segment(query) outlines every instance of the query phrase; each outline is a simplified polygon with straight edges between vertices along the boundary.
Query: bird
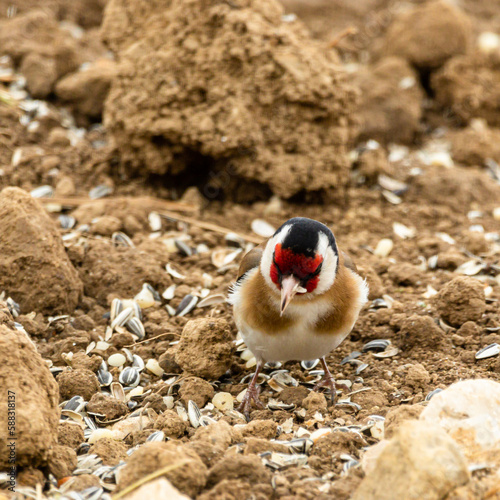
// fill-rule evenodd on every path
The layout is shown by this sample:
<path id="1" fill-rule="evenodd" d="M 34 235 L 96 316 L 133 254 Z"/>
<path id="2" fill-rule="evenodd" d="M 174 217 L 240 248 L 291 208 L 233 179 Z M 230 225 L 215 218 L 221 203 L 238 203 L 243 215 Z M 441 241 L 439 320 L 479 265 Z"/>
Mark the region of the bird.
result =
<path id="1" fill-rule="evenodd" d="M 288 220 L 267 240 L 245 254 L 240 264 L 237 279 L 230 290 L 229 302 L 232 306 L 235 323 L 246 345 L 257 359 L 256 369 L 239 408 L 248 420 L 252 402 L 258 407 L 264 408 L 259 398 L 260 388 L 257 382 L 259 374 L 266 362 L 309 361 L 320 359 L 325 374 L 313 390 L 325 387 L 330 389 L 333 403 L 336 395 L 336 384 L 324 358 L 345 339 L 352 329 L 362 308 L 368 299 L 368 284 L 360 275 L 350 257 L 338 249 L 334 234 L 327 226 L 315 220 L 302 217 L 295 217 Z"/>

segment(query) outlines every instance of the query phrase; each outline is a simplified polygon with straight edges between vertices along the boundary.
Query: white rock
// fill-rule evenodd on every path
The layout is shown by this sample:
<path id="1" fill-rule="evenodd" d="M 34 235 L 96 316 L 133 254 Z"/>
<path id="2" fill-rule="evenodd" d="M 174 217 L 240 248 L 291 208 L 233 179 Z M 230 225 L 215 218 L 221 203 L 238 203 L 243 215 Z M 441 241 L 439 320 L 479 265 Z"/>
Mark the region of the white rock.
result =
<path id="1" fill-rule="evenodd" d="M 464 453 L 472 453 L 477 446 L 481 450 L 500 448 L 500 383 L 490 380 L 478 379 L 457 382 L 434 396 L 420 415 L 420 420 L 426 423 L 439 425 L 461 444 Z"/>
<path id="2" fill-rule="evenodd" d="M 382 239 L 378 242 L 377 246 L 374 251 L 374 254 L 381 257 L 387 257 L 391 252 L 393 248 L 394 244 L 392 240 L 385 238 L 387 239 Z"/>

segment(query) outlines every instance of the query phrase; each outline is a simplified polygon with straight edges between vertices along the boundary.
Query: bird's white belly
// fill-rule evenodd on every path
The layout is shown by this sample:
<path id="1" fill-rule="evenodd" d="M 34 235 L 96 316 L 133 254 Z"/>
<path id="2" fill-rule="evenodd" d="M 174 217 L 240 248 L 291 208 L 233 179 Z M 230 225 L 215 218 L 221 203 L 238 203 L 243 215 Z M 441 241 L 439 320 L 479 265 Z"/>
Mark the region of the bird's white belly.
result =
<path id="1" fill-rule="evenodd" d="M 258 361 L 265 361 L 312 360 L 323 357 L 337 347 L 347 335 L 350 330 L 343 334 L 334 335 L 328 334 L 316 334 L 312 332 L 309 325 L 299 324 L 293 328 L 279 333 L 275 333 L 271 335 L 253 329 L 246 325 L 242 325 L 241 332 L 243 339 Z"/>

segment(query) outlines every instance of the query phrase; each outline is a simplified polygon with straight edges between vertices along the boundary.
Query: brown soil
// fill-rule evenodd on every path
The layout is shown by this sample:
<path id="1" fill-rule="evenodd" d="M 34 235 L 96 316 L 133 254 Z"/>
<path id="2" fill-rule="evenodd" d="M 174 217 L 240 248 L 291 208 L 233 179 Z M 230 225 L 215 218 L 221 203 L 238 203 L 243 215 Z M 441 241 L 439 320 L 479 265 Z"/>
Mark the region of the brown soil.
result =
<path id="1" fill-rule="evenodd" d="M 18 484 L 57 490 L 49 476 L 72 478 L 56 487 L 64 494 L 108 484 L 120 491 L 161 468 L 173 486 L 193 499 L 345 498 L 378 488 L 377 478 L 360 467 L 366 448 L 394 435 L 406 447 L 404 422 L 418 418 L 428 394 L 461 379 L 484 378 L 500 381 L 500 357 L 475 360 L 476 351 L 500 340 L 500 257 L 499 186 L 498 55 L 474 52 L 476 34 L 500 27 L 500 9 L 489 2 L 463 1 L 463 12 L 454 16 L 462 28 L 458 46 L 444 46 L 430 24 L 429 46 L 415 42 L 421 34 L 410 22 L 406 35 L 421 59 L 393 44 L 395 56 L 380 58 L 380 49 L 411 15 L 415 2 L 405 2 L 405 11 L 391 10 L 388 1 L 338 2 L 284 0 L 285 11 L 273 0 L 141 2 L 111 0 L 102 25 L 102 2 L 45 2 L 30 2 L 0 1 L 0 70 L 0 126 L 0 187 L 31 189 L 51 185 L 57 198 L 39 203 L 19 189 L 2 190 L 0 201 L 0 325 L 0 386 L 17 393 Z M 235 408 L 254 368 L 248 354 L 235 346 L 236 330 L 230 306 L 224 301 L 172 316 L 187 295 L 227 295 L 242 254 L 216 268 L 213 252 L 246 249 L 248 242 L 193 224 L 161 217 L 160 228 L 150 228 L 150 213 L 163 211 L 158 200 L 181 200 L 196 206 L 184 215 L 199 222 L 216 224 L 259 241 L 251 229 L 252 220 L 263 219 L 276 227 L 292 216 L 312 217 L 329 225 L 370 286 L 370 300 L 348 338 L 326 359 L 335 377 L 351 385 L 341 396 L 352 403 L 332 405 L 326 394 L 312 393 L 311 374 L 296 361 L 281 365 L 296 382 L 280 390 L 264 381 L 261 398 L 266 406 L 272 399 L 294 408 L 252 410 L 249 424 Z M 113 299 L 133 299 L 147 282 L 161 295 L 174 284 L 173 296 L 142 310 L 145 337 L 142 342 L 122 325 L 109 337 L 109 311 Z M 495 488 L 494 470 L 485 469 L 450 482 L 449 498 L 483 498 Z M 316 440 L 307 454 L 307 464 L 277 466 L 269 461 L 297 460 L 285 442 L 324 427 L 334 431 Z M 133 354 L 149 365 L 140 372 L 140 385 L 121 394 L 117 385 Z M 371 350 L 342 365 L 341 361 L 372 339 L 388 339 L 398 351 L 386 359 Z M 60 406 L 83 397 L 83 413 L 99 429 L 90 442 L 91 429 L 67 409 L 59 422 Z M 103 199 L 89 200 L 90 189 L 106 185 L 112 193 Z M 360 30 L 329 48 L 328 43 L 352 24 Z M 373 252 L 383 237 L 395 244 L 389 256 Z M 117 468 L 103 483 L 93 473 L 103 466 Z M 82 37 L 71 35 L 61 20 L 80 23 Z M 480 264 L 470 277 L 463 275 L 460 266 L 472 260 Z M 0 470 L 6 470 L 4 431 L 0 431 Z M 131 237 L 133 247 L 116 244 L 116 231 Z M 59 215 L 75 217 L 75 227 L 63 230 Z M 99 383 L 105 361 L 114 385 Z M 381 174 L 399 181 L 392 197 Z M 6 399 L 0 400 L 0 428 L 5 429 Z M 408 237 L 397 236 L 394 222 L 407 226 Z M 115 353 L 126 358 L 122 367 L 108 361 Z M 12 20 L 5 15 L 6 4 L 19 8 Z M 85 455 L 98 455 L 92 465 L 80 465 Z M 218 410 L 220 392 L 231 404 Z M 198 426 L 193 403 L 201 409 L 202 424 Z M 374 425 L 373 416 L 386 417 L 384 426 Z M 22 77 L 26 78 L 27 95 L 20 96 Z M 115 53 L 106 55 L 100 35 Z M 167 263 L 183 276 L 168 274 Z M 318 39 L 310 39 L 302 19 Z M 8 296 L 21 305 L 18 314 Z M 298 13 L 298 21 L 281 14 Z M 34 105 L 30 97 L 45 98 Z"/>

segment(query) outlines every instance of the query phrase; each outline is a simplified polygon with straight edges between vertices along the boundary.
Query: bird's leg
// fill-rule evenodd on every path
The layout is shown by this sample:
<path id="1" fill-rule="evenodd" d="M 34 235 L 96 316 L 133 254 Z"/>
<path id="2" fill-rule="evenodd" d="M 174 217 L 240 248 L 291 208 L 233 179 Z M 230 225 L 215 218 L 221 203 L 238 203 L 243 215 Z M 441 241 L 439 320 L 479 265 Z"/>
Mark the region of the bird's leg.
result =
<path id="1" fill-rule="evenodd" d="M 336 388 L 338 387 L 344 390 L 350 390 L 345 384 L 336 384 L 326 363 L 325 357 L 322 357 L 320 360 L 324 370 L 324 374 L 322 378 L 318 383 L 313 389 L 313 391 L 317 391 L 320 387 L 326 387 L 330 388 L 331 393 L 331 397 L 332 403 L 335 403 L 336 395 Z"/>
<path id="2" fill-rule="evenodd" d="M 249 411 L 251 406 L 252 400 L 256 406 L 262 409 L 264 408 L 264 406 L 259 399 L 260 391 L 260 387 L 257 383 L 258 376 L 263 366 L 263 362 L 258 362 L 255 373 L 251 381 L 248 386 L 247 390 L 243 398 L 242 402 L 238 408 L 238 411 L 242 412 L 249 421 Z"/>

